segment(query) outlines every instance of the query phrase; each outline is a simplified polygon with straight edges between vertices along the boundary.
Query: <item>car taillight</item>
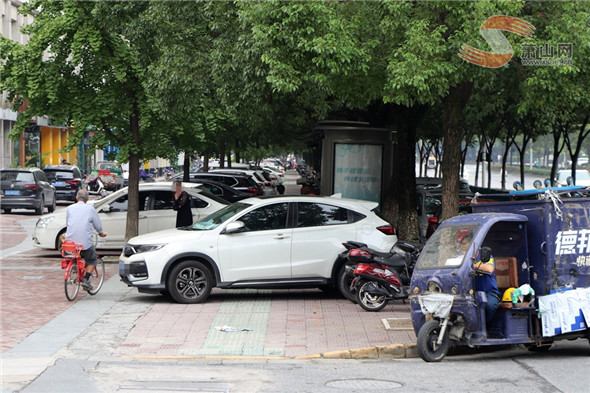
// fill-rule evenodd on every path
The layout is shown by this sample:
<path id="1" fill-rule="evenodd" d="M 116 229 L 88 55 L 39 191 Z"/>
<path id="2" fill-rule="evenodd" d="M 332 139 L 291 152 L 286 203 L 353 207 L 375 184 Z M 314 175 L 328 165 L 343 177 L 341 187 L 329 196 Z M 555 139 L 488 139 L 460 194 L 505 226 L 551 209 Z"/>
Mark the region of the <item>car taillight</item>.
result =
<path id="1" fill-rule="evenodd" d="M 33 190 L 37 190 L 40 188 L 34 184 L 26 184 L 24 187 L 27 189 Z"/>
<path id="2" fill-rule="evenodd" d="M 428 223 L 434 223 L 434 224 L 438 223 L 438 218 L 436 217 L 429 217 L 428 219 Z"/>
<path id="3" fill-rule="evenodd" d="M 362 273 L 369 268 L 370 268 L 371 265 L 370 264 L 360 263 L 356 265 L 355 270 L 355 274 L 360 274 Z"/>
<path id="4" fill-rule="evenodd" d="M 245 191 L 248 193 L 255 194 L 253 195 L 258 195 L 258 189 L 256 188 L 249 188 Z"/>
<path id="5" fill-rule="evenodd" d="M 386 235 L 395 235 L 395 227 L 392 225 L 387 225 L 383 226 L 377 227 L 378 230 Z"/>
<path id="6" fill-rule="evenodd" d="M 265 186 L 269 187 L 271 185 L 270 182 L 265 182 L 265 184 L 264 182 Z"/>
<path id="7" fill-rule="evenodd" d="M 349 256 L 356 257 L 371 257 L 371 254 L 367 251 L 363 249 L 351 249 L 349 252 Z"/>
<path id="8" fill-rule="evenodd" d="M 66 180 L 66 183 L 71 185 L 78 186 L 80 182 L 78 179 L 73 179 L 71 180 Z"/>

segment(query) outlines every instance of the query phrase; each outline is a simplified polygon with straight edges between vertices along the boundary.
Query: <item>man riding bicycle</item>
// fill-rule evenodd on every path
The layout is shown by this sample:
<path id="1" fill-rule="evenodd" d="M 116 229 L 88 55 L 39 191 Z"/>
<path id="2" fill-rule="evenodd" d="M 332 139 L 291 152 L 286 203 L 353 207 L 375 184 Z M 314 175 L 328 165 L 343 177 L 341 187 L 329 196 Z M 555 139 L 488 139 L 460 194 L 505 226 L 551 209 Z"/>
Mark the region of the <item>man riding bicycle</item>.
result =
<path id="1" fill-rule="evenodd" d="M 87 265 L 84 280 L 80 283 L 84 289 L 89 290 L 93 289 L 89 279 L 94 270 L 97 263 L 97 258 L 93 238 L 95 229 L 102 238 L 107 235 L 103 231 L 101 221 L 94 207 L 86 204 L 88 200 L 88 190 L 82 189 L 77 192 L 76 199 L 78 202 L 67 207 L 66 212 L 66 218 L 67 228 L 65 237 L 74 241 L 75 243 L 82 244 L 82 248 L 81 255 L 84 259 Z"/>

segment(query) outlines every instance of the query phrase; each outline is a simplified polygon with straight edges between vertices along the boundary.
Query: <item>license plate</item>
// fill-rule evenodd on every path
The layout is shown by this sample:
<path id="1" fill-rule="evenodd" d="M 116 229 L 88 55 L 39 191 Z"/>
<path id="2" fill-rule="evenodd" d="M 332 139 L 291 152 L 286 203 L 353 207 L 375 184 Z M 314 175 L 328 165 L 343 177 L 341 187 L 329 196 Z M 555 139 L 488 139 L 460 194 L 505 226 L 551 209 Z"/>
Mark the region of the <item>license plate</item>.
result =
<path id="1" fill-rule="evenodd" d="M 53 184 L 56 186 L 63 186 L 64 184 L 64 182 L 58 181 Z"/>
<path id="2" fill-rule="evenodd" d="M 125 264 L 121 261 L 119 261 L 119 273 L 120 275 L 124 275 L 125 273 Z"/>
<path id="3" fill-rule="evenodd" d="M 5 195 L 19 195 L 19 191 L 17 190 L 6 190 L 5 193 Z"/>

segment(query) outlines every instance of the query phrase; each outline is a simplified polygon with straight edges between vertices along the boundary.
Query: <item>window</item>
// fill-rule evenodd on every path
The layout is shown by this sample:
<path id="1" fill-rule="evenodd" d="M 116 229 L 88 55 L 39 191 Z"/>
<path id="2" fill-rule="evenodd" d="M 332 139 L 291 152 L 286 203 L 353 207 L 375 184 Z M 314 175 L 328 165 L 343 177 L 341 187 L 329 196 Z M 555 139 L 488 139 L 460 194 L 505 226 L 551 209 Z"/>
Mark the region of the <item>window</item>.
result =
<path id="1" fill-rule="evenodd" d="M 37 179 L 40 181 L 48 182 L 47 176 L 46 176 L 44 172 L 40 171 L 38 172 L 36 172 Z"/>
<path id="2" fill-rule="evenodd" d="M 308 227 L 329 225 L 348 224 L 348 210 L 343 208 L 325 204 L 311 203 L 302 203 L 298 203 L 297 223 L 297 227 Z"/>
<path id="3" fill-rule="evenodd" d="M 221 196 L 223 196 L 223 189 L 215 185 L 211 184 L 203 184 L 203 188 L 204 188 L 210 192 L 214 195 Z"/>
<path id="4" fill-rule="evenodd" d="M 45 172 L 48 178 L 53 181 L 58 180 L 67 180 L 74 179 L 74 175 L 73 172 L 63 171 L 46 170 Z"/>
<path id="5" fill-rule="evenodd" d="M 172 210 L 174 201 L 174 193 L 171 191 L 157 191 L 153 193 L 154 204 L 153 202 L 153 210 Z"/>
<path id="6" fill-rule="evenodd" d="M 34 182 L 34 178 L 32 173 L 28 172 L 5 171 L 4 171 L 3 171 L 1 176 L 1 180 L 3 181 L 18 182 L 33 183 Z"/>
<path id="7" fill-rule="evenodd" d="M 125 194 L 114 201 L 110 203 L 110 212 L 126 212 L 128 208 L 128 194 Z M 147 205 L 149 200 L 148 198 L 149 192 L 139 192 L 139 211 L 149 210 Z"/>
<path id="8" fill-rule="evenodd" d="M 283 229 L 286 228 L 287 219 L 288 203 L 278 203 L 270 205 L 264 206 L 247 213 L 238 220 L 243 222 L 245 226 L 245 231 L 257 231 Z"/>
<path id="9" fill-rule="evenodd" d="M 209 204 L 205 201 L 196 196 L 191 196 L 193 195 L 190 196 L 191 200 L 192 208 L 205 208 L 209 206 Z"/>

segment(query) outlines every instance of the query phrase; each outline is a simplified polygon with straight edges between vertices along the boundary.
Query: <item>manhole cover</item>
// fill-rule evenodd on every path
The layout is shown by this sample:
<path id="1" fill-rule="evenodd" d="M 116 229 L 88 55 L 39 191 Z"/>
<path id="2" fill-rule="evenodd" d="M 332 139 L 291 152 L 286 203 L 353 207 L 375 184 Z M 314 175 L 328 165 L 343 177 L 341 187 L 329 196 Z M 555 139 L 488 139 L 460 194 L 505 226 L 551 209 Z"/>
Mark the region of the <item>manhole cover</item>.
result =
<path id="1" fill-rule="evenodd" d="M 350 379 L 346 380 L 329 381 L 326 385 L 329 387 L 351 390 L 351 389 L 355 389 L 362 390 L 360 389 L 375 390 L 383 390 L 402 387 L 402 384 L 397 382 L 391 381 L 382 380 L 366 379 Z"/>
<path id="2" fill-rule="evenodd" d="M 386 330 L 413 330 L 413 327 L 411 319 L 403 318 L 385 318 L 387 319 L 382 319 L 382 321 L 384 325 Z"/>

